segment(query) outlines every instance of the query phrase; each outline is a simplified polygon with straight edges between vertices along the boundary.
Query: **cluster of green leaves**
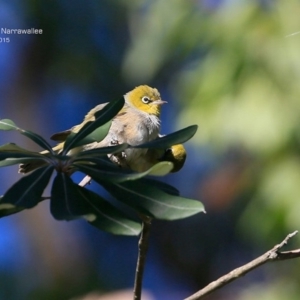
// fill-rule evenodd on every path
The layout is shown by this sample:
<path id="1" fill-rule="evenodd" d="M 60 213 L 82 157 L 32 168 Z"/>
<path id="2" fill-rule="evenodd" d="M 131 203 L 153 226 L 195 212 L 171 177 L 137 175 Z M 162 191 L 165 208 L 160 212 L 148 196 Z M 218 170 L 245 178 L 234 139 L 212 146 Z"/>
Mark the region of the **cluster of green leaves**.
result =
<path id="1" fill-rule="evenodd" d="M 116 234 L 131 235 L 136 235 L 140 233 L 141 227 L 140 223 L 129 218 L 122 212 L 96 193 L 74 183 L 70 176 L 77 170 L 89 176 L 96 182 L 103 186 L 111 195 L 134 209 L 139 213 L 160 219 L 171 220 L 187 217 L 205 210 L 200 202 L 180 197 L 178 190 L 169 185 L 150 178 L 145 178 L 146 175 L 162 176 L 168 174 L 174 166 L 171 162 L 164 161 L 155 165 L 145 172 L 139 173 L 124 169 L 111 162 L 107 157 L 108 154 L 119 153 L 130 146 L 125 144 L 88 150 L 71 154 L 70 150 L 89 143 L 103 140 L 109 131 L 112 120 L 124 105 L 124 98 L 111 102 L 95 115 L 95 120 L 85 124 L 79 132 L 70 134 L 67 138 L 61 152 L 54 151 L 47 141 L 39 135 L 30 131 L 19 128 L 13 121 L 6 119 L 0 120 L 0 130 L 16 130 L 32 140 L 46 151 L 41 153 L 26 150 L 13 143 L 6 144 L 0 147 L 0 167 L 18 164 L 39 163 L 39 167 L 18 181 L 0 198 L 0 216 L 6 216 L 35 206 L 46 198 L 42 196 L 55 170 L 56 175 L 52 183 L 50 198 L 50 210 L 54 218 L 58 220 L 69 220 L 84 218 L 93 225 L 100 229 Z M 154 141 L 137 147 L 166 149 L 175 144 L 182 143 L 191 138 L 197 130 L 197 126 L 191 126 Z"/>

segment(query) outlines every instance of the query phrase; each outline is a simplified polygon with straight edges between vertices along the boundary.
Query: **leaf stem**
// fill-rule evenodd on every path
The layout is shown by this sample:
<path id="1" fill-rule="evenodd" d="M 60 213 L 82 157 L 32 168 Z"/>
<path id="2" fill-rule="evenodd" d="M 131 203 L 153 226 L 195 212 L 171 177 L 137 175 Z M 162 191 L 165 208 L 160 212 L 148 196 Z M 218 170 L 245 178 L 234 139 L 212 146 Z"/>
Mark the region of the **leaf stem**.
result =
<path id="1" fill-rule="evenodd" d="M 142 285 L 144 270 L 146 259 L 147 252 L 149 244 L 149 238 L 151 226 L 151 221 L 153 220 L 149 217 L 144 215 L 139 215 L 142 219 L 142 231 L 139 242 L 138 247 L 138 257 L 135 276 L 134 291 L 134 296 L 133 300 L 141 300 L 142 289 Z"/>

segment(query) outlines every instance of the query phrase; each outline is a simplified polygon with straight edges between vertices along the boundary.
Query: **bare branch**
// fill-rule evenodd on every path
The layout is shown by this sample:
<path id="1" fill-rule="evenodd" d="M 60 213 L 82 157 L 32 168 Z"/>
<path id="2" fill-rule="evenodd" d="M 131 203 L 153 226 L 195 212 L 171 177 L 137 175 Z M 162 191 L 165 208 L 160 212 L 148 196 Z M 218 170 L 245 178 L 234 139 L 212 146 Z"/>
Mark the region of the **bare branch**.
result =
<path id="1" fill-rule="evenodd" d="M 299 231 L 294 231 L 296 232 L 291 233 L 279 244 L 275 246 L 270 250 L 264 254 L 250 262 L 236 269 L 221 277 L 215 281 L 209 284 L 201 290 L 185 299 L 186 300 L 196 300 L 204 298 L 207 295 L 246 274 L 252 270 L 268 262 L 273 261 L 283 260 L 296 258 L 300 256 L 300 249 L 290 251 L 280 252 L 279 251 L 282 247 L 288 243 L 289 239 L 296 235 Z"/>
<path id="2" fill-rule="evenodd" d="M 300 257 L 300 249 L 296 249 L 296 250 L 281 252 L 278 253 L 278 255 L 280 258 L 280 260 L 288 259 L 292 259 L 295 258 Z"/>
<path id="3" fill-rule="evenodd" d="M 151 221 L 152 221 L 150 217 L 144 215 L 140 215 L 141 219 L 143 220 L 142 225 L 142 231 L 139 242 L 139 247 L 138 258 L 135 277 L 134 290 L 134 295 L 133 299 L 136 300 L 141 300 L 142 289 L 142 285 L 144 270 L 146 259 L 147 252 L 148 248 L 150 231 L 151 227 Z"/>

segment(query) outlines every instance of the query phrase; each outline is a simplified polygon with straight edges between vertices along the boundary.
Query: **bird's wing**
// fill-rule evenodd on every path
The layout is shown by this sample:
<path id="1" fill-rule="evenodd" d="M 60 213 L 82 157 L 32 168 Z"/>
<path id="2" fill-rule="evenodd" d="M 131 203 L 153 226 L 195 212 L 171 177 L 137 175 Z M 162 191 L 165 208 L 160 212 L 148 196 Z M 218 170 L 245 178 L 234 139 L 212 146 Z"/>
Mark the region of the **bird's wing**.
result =
<path id="1" fill-rule="evenodd" d="M 105 104 L 100 104 L 95 107 L 87 113 L 82 123 L 78 125 L 74 126 L 70 129 L 55 133 L 50 137 L 50 139 L 58 142 L 64 142 L 67 138 L 72 132 L 78 132 L 87 122 L 96 120 L 95 119 L 95 116 L 94 116 L 96 112 L 103 109 L 103 107 L 107 105 L 107 103 L 103 103 Z"/>
<path id="2" fill-rule="evenodd" d="M 104 104 L 100 104 L 96 106 L 87 113 L 85 117 L 83 122 L 85 123 L 89 121 L 94 121 L 95 119 L 95 113 L 103 109 L 108 103 L 102 103 Z"/>

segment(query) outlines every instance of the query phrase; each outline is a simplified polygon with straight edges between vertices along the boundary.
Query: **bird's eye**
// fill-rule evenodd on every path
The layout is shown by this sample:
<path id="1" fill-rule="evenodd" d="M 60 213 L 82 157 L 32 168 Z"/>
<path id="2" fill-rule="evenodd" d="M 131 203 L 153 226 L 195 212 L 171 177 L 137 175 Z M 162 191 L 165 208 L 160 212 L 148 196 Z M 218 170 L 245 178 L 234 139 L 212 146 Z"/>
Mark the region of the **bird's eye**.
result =
<path id="1" fill-rule="evenodd" d="M 151 101 L 151 99 L 149 97 L 145 96 L 143 97 L 142 98 L 142 102 L 146 104 L 150 103 Z"/>

